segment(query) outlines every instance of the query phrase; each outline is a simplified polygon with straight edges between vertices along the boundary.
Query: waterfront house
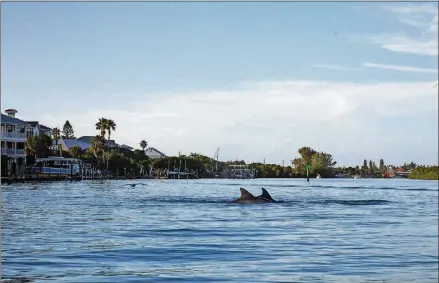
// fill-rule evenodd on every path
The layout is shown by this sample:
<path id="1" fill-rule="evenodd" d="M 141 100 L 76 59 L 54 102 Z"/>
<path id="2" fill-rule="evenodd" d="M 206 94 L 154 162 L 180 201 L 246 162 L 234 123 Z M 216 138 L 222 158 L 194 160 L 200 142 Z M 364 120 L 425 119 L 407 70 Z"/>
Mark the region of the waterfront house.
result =
<path id="1" fill-rule="evenodd" d="M 25 157 L 24 148 L 25 148 L 24 144 L 28 137 L 34 136 L 38 136 L 40 134 L 45 134 L 51 137 L 52 135 L 52 129 L 39 123 L 38 121 L 24 121 L 20 119 L 16 118 L 15 114 L 19 112 L 15 109 L 7 109 L 5 111 L 7 115 L 1 114 L 1 154 L 6 155 L 10 158 L 15 159 L 15 160 L 21 157 Z"/>
<path id="2" fill-rule="evenodd" d="M 152 147 L 145 149 L 145 155 L 152 159 L 157 159 L 166 158 L 166 155 L 158 150 Z"/>
<path id="3" fill-rule="evenodd" d="M 52 129 L 39 123 L 38 121 L 25 121 L 25 123 L 29 125 L 30 130 L 29 130 L 32 134 L 33 135 L 38 136 L 41 132 L 41 134 L 45 134 L 49 136 L 50 137 L 52 137 Z"/>
<path id="4" fill-rule="evenodd" d="M 14 109 L 8 109 L 5 111 L 8 115 L 1 114 L 1 129 L 0 133 L 1 139 L 1 154 L 6 155 L 10 158 L 16 160 L 21 157 L 25 158 L 24 148 L 24 144 L 28 136 L 32 135 L 31 126 L 24 121 L 19 119 L 14 116 L 18 111 Z"/>

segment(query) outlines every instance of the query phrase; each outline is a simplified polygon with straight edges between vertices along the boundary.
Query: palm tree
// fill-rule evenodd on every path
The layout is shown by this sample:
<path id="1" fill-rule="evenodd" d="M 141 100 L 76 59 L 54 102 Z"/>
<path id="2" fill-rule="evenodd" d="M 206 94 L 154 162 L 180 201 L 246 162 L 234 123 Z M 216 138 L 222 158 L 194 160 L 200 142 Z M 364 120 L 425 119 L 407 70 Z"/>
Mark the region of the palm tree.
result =
<path id="1" fill-rule="evenodd" d="M 59 142 L 61 132 L 59 128 L 56 127 L 52 129 L 52 138 L 55 142 L 56 148 L 56 150 L 59 150 L 58 144 L 58 140 Z"/>
<path id="2" fill-rule="evenodd" d="M 107 131 L 108 135 L 108 142 L 110 141 L 111 133 L 111 131 L 115 131 L 116 127 L 116 123 L 114 121 L 110 119 L 106 119 L 105 126 L 105 130 Z"/>
<path id="3" fill-rule="evenodd" d="M 25 142 L 24 147 L 25 145 L 25 149 L 24 151 L 26 155 L 33 155 L 36 159 L 37 143 L 37 137 L 35 136 L 29 136 Z"/>
<path id="4" fill-rule="evenodd" d="M 110 119 L 106 119 L 105 128 L 105 129 L 108 133 L 107 150 L 108 153 L 109 151 L 109 144 L 111 135 L 111 131 L 115 131 L 116 127 L 116 123 L 112 120 Z M 108 171 L 108 167 L 109 163 L 108 164 L 109 158 L 107 158 L 107 169 Z"/>
<path id="5" fill-rule="evenodd" d="M 78 146 L 73 146 L 71 147 L 70 147 L 68 151 L 69 151 L 69 152 L 72 156 L 74 158 L 80 158 L 83 152 L 81 148 Z"/>
<path id="6" fill-rule="evenodd" d="M 105 144 L 105 140 L 102 136 L 98 135 L 94 136 L 91 141 L 91 146 L 90 148 L 94 155 L 98 161 L 98 165 L 100 163 L 99 160 L 99 156 L 102 156 L 103 161 L 104 160 Z"/>
<path id="7" fill-rule="evenodd" d="M 143 152 L 148 145 L 148 143 L 144 140 L 143 139 L 140 143 L 140 147 L 142 148 Z"/>
<path id="8" fill-rule="evenodd" d="M 107 119 L 103 118 L 100 118 L 98 122 L 96 124 L 96 130 L 100 130 L 100 133 L 102 137 L 104 137 L 106 133 L 106 129 Z"/>
<path id="9" fill-rule="evenodd" d="M 95 125 L 97 130 L 100 130 L 100 136 L 103 138 L 104 142 L 104 147 L 105 145 L 105 140 L 104 138 L 106 133 L 106 129 L 107 119 L 105 118 L 99 118 L 98 122 Z M 105 162 L 105 151 L 102 151 L 102 157 L 104 164 Z"/>

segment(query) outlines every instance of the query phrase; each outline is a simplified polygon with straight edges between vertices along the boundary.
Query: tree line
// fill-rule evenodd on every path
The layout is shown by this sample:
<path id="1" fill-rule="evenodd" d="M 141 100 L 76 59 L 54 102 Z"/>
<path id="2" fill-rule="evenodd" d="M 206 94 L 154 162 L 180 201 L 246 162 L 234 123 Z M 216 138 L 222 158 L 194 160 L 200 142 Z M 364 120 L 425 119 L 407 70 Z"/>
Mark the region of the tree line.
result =
<path id="1" fill-rule="evenodd" d="M 34 165 L 36 158 L 54 156 L 72 157 L 80 159 L 96 168 L 106 170 L 120 174 L 127 171 L 138 175 L 151 169 L 158 170 L 176 170 L 192 172 L 197 172 L 199 177 L 213 177 L 217 173 L 227 169 L 231 165 L 245 165 L 256 170 L 258 178 L 305 178 L 307 173 L 306 164 L 310 166 L 309 177 L 314 177 L 318 174 L 324 178 L 334 177 L 338 174 L 353 175 L 359 175 L 369 177 L 383 177 L 389 167 L 385 165 L 384 160 L 380 159 L 378 166 L 373 160 L 364 160 L 362 166 L 348 167 L 336 167 L 337 163 L 330 153 L 316 150 L 308 146 L 303 146 L 297 150 L 298 155 L 291 160 L 291 165 L 283 166 L 276 164 L 268 164 L 257 162 L 248 164 L 244 161 L 219 161 L 199 153 L 191 153 L 187 155 L 171 156 L 160 159 L 151 159 L 144 153 L 148 145 L 147 140 L 140 140 L 138 149 L 132 150 L 110 146 L 111 134 L 116 131 L 117 126 L 114 120 L 105 118 L 99 118 L 95 125 L 97 133 L 91 140 L 90 148 L 83 150 L 77 146 L 70 147 L 66 152 L 58 140 L 63 139 L 76 139 L 73 127 L 68 120 L 64 123 L 62 130 L 56 127 L 52 129 L 52 138 L 44 134 L 29 137 L 25 143 L 26 165 Z M 422 167 L 412 162 L 399 166 L 405 170 L 413 170 L 408 178 L 423 179 L 438 179 L 438 167 Z"/>

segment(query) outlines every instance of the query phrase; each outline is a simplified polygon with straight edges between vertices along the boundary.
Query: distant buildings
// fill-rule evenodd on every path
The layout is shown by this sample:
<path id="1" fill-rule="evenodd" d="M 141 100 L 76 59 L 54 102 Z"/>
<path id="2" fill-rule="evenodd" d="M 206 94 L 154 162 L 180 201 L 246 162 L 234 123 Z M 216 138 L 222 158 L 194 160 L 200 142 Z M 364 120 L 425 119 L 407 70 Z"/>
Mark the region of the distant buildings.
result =
<path id="1" fill-rule="evenodd" d="M 29 125 L 31 134 L 35 136 L 38 136 L 40 133 L 45 134 L 51 137 L 52 135 L 52 129 L 39 123 L 38 121 L 25 121 L 25 123 Z"/>
<path id="2" fill-rule="evenodd" d="M 92 145 L 89 143 L 87 143 L 77 139 L 62 139 L 58 140 L 58 145 L 61 145 L 62 150 L 65 151 L 69 151 L 69 149 L 75 146 L 79 147 L 82 150 L 86 150 Z M 53 146 L 55 145 L 55 141 L 53 141 Z"/>
<path id="3" fill-rule="evenodd" d="M 83 136 L 79 138 L 76 139 L 79 141 L 89 144 L 91 144 L 92 138 L 95 136 Z M 119 145 L 113 140 L 105 140 L 105 145 L 111 148 L 119 147 Z"/>
<path id="4" fill-rule="evenodd" d="M 150 147 L 145 150 L 145 155 L 152 159 L 157 159 L 166 158 L 166 155 L 158 150 L 154 148 Z"/>
<path id="5" fill-rule="evenodd" d="M 1 154 L 16 160 L 21 157 L 25 157 L 24 148 L 25 148 L 24 144 L 28 137 L 33 136 L 37 136 L 40 134 L 46 134 L 52 138 L 52 130 L 51 128 L 41 124 L 37 121 L 24 121 L 15 117 L 15 114 L 19 112 L 14 109 L 5 109 L 6 115 L 1 113 L 1 129 L 0 133 L 1 141 Z M 61 145 L 62 151 L 67 151 L 74 146 L 78 146 L 83 150 L 87 150 L 91 145 L 91 141 L 94 136 L 82 136 L 76 139 L 59 139 L 57 142 L 53 139 L 52 148 L 55 148 L 56 144 Z M 152 159 L 165 158 L 165 154 L 154 148 L 151 147 L 145 150 L 145 155 Z M 107 147 L 114 148 L 119 148 L 129 150 L 134 150 L 134 148 L 124 144 L 120 145 L 115 142 L 115 140 L 105 141 Z"/>
<path id="6" fill-rule="evenodd" d="M 24 143 L 29 136 L 37 136 L 40 134 L 45 134 L 52 137 L 52 130 L 51 128 L 41 124 L 37 121 L 24 121 L 15 117 L 15 116 L 18 111 L 14 109 L 6 109 L 6 114 L 1 114 L 1 129 L 0 133 L 1 141 L 1 154 L 16 160 L 21 157 L 25 157 L 24 148 Z M 77 146 L 84 150 L 88 149 L 91 145 L 92 136 L 83 136 L 76 139 L 59 139 L 58 144 L 62 146 L 62 150 L 67 151 L 73 146 Z M 152 159 L 166 157 L 166 155 L 154 148 L 149 148 L 145 150 L 145 154 Z M 114 140 L 110 140 L 105 142 L 107 147 L 114 148 L 121 148 L 129 150 L 135 149 L 127 145 L 118 145 Z M 53 140 L 53 146 L 57 143 Z"/>
<path id="7" fill-rule="evenodd" d="M 6 155 L 11 158 L 16 160 L 21 157 L 25 157 L 24 148 L 24 144 L 27 138 L 31 136 L 35 136 L 41 134 L 39 133 L 44 133 L 51 136 L 51 128 L 40 124 L 38 121 L 24 121 L 15 117 L 15 114 L 19 112 L 14 109 L 5 109 L 6 115 L 1 113 L 1 128 L 0 132 L 1 142 L 1 154 Z"/>

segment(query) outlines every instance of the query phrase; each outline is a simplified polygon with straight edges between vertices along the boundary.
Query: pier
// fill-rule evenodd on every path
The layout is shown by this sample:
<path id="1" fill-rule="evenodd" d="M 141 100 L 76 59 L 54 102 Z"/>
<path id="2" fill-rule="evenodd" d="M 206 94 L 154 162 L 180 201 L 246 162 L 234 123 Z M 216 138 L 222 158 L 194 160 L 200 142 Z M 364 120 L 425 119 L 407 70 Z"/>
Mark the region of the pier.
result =
<path id="1" fill-rule="evenodd" d="M 251 168 L 247 165 L 229 165 L 229 167 L 221 172 L 219 176 L 222 178 L 237 179 L 252 179 L 256 178 L 257 171 L 253 168 Z"/>

